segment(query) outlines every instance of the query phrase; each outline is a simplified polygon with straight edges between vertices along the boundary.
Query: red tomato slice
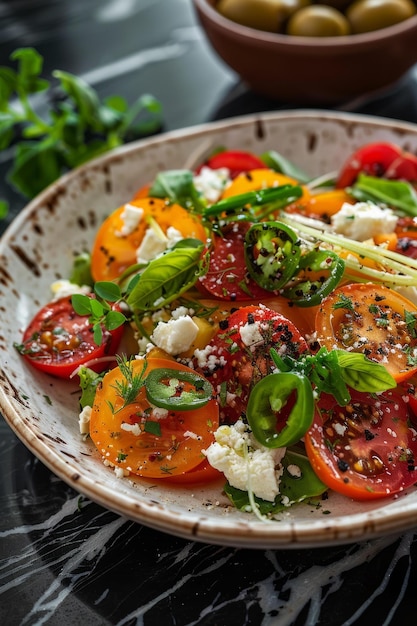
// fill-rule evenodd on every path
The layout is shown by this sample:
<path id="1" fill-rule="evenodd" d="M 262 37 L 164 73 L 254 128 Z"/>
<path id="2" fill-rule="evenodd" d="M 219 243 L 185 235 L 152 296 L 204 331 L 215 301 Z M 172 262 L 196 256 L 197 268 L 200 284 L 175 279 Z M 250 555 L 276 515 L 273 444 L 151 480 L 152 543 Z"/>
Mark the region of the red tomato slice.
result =
<path id="1" fill-rule="evenodd" d="M 218 332 L 205 349 L 197 353 L 194 362 L 195 369 L 203 374 L 212 384 L 219 396 L 221 419 L 226 422 L 235 422 L 245 411 L 251 388 L 264 376 L 272 371 L 273 363 L 269 353 L 271 347 L 284 351 L 288 355 L 296 358 L 307 349 L 307 344 L 300 332 L 292 322 L 279 313 L 262 306 L 249 305 L 236 310 L 221 324 Z"/>
<path id="2" fill-rule="evenodd" d="M 213 234 L 208 272 L 197 282 L 196 287 L 206 296 L 213 296 L 225 300 L 238 301 L 271 297 L 271 293 L 258 285 L 248 274 L 244 254 L 244 243 L 245 235 L 251 225 L 246 222 L 228 224 L 222 231 L 222 235 Z"/>
<path id="3" fill-rule="evenodd" d="M 203 164 L 212 169 L 216 169 L 227 168 L 230 173 L 230 177 L 234 178 L 242 172 L 246 172 L 255 169 L 267 168 L 267 167 L 260 158 L 250 152 L 240 151 L 235 151 L 226 151 L 216 154 L 208 159 L 208 160 Z M 196 171 L 200 171 L 202 166 Z"/>
<path id="4" fill-rule="evenodd" d="M 318 477 L 330 488 L 346 496 L 359 500 L 366 500 L 386 497 L 402 491 L 417 481 L 417 441 L 416 432 L 407 425 L 407 405 L 396 390 L 377 395 L 351 391 L 351 402 L 345 407 L 335 406 L 334 398 L 323 393 L 319 401 L 314 422 L 305 437 L 306 451 L 311 464 Z"/>
<path id="5" fill-rule="evenodd" d="M 224 484 L 224 474 L 211 466 L 206 459 L 193 469 L 182 474 L 177 475 L 164 478 L 165 483 L 166 482 L 183 485 L 188 484 L 205 483 L 212 482 L 216 480 L 221 480 Z"/>
<path id="6" fill-rule="evenodd" d="M 90 436 L 103 457 L 114 465 L 137 475 L 150 478 L 161 478 L 180 475 L 199 466 L 205 458 L 202 452 L 214 441 L 213 432 L 218 428 L 219 418 L 218 404 L 214 399 L 202 408 L 192 410 L 168 411 L 162 414 L 155 412 L 147 399 L 145 387 L 141 387 L 132 402 L 124 406 L 124 401 L 120 393 L 120 387 L 127 380 L 118 366 L 105 375 L 101 387 L 97 390 L 90 420 Z M 155 368 L 174 369 L 193 372 L 190 368 L 167 359 L 151 358 L 131 361 L 132 376 L 144 376 Z"/>
<path id="7" fill-rule="evenodd" d="M 365 145 L 353 153 L 347 160 L 342 167 L 339 173 L 336 184 L 336 188 L 344 188 L 353 184 L 356 180 L 359 174 L 362 173 L 369 175 L 382 177 L 392 163 L 402 155 L 401 149 L 394 144 L 383 142 L 378 142 Z"/>
<path id="8" fill-rule="evenodd" d="M 406 152 L 391 163 L 385 173 L 385 177 L 390 179 L 410 181 L 409 182 L 417 181 L 417 157 L 410 153 Z"/>
<path id="9" fill-rule="evenodd" d="M 103 340 L 100 346 L 94 343 L 92 326 L 87 316 L 82 316 L 75 313 L 71 301 L 71 297 L 65 297 L 44 306 L 34 317 L 25 331 L 22 344 L 19 348 L 25 359 L 35 368 L 58 377 L 67 378 L 81 365 L 90 361 L 106 356 L 115 354 L 124 331 L 122 326 L 111 332 L 103 328 Z M 91 367 L 98 372 L 108 366 L 108 361 Z"/>
<path id="10" fill-rule="evenodd" d="M 417 340 L 416 307 L 411 301 L 387 287 L 367 283 L 365 284 L 350 284 L 338 288 L 323 300 L 316 314 L 316 324 L 317 340 L 330 350 L 337 348 L 362 353 L 372 360 L 383 364 L 397 382 L 407 379 L 417 370 Z"/>

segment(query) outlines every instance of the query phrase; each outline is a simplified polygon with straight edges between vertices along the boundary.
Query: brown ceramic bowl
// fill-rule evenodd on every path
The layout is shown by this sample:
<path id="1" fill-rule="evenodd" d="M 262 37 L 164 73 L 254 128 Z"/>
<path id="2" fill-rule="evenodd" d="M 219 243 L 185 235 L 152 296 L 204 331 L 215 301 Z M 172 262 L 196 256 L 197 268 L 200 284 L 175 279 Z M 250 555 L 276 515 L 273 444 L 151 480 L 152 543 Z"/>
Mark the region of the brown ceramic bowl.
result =
<path id="1" fill-rule="evenodd" d="M 223 17 L 215 10 L 216 0 L 193 0 L 197 15 L 215 51 L 242 79 L 252 90 L 270 98 L 296 104 L 337 104 L 387 88 L 395 84 L 417 61 L 417 15 L 396 25 L 368 33 L 337 37 L 318 38 L 300 37 L 270 33 L 243 26 Z"/>

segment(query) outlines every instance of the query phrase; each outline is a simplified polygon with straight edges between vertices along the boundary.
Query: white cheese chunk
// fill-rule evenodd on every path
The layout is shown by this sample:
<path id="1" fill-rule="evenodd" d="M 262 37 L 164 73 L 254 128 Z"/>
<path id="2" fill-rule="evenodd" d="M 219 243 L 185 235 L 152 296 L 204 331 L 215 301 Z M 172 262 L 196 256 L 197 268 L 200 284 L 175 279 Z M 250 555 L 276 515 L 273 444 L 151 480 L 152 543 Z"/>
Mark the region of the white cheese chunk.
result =
<path id="1" fill-rule="evenodd" d="M 69 281 L 70 280 L 63 279 L 55 281 L 51 284 L 51 291 L 53 295 L 53 301 L 59 300 L 59 299 L 77 294 L 89 295 L 91 292 L 91 287 L 87 285 L 78 285 Z"/>
<path id="2" fill-rule="evenodd" d="M 213 203 L 217 202 L 226 186 L 230 181 L 230 171 L 226 168 L 212 169 L 206 166 L 203 166 L 198 174 L 193 178 L 194 185 L 197 189 L 209 203 Z"/>
<path id="3" fill-rule="evenodd" d="M 371 202 L 360 202 L 353 205 L 348 203 L 344 203 L 339 211 L 332 216 L 331 223 L 334 230 L 338 233 L 357 241 L 364 241 L 371 238 L 380 233 L 392 233 L 395 229 L 397 222 L 397 217 L 391 209 L 387 208 L 383 208 Z"/>
<path id="4" fill-rule="evenodd" d="M 274 501 L 279 492 L 279 485 L 283 469 L 281 462 L 286 450 L 285 448 L 266 448 L 257 442 L 242 420 L 238 420 L 233 426 L 220 426 L 215 433 L 215 442 L 204 451 L 209 463 L 216 469 L 223 472 L 231 486 L 244 491 L 251 491 L 258 497 L 268 501 Z"/>
<path id="5" fill-rule="evenodd" d="M 89 434 L 90 424 L 90 420 L 92 411 L 92 407 L 90 406 L 85 406 L 82 410 L 79 415 L 79 424 L 80 434 L 85 435 Z"/>
<path id="6" fill-rule="evenodd" d="M 177 242 L 183 239 L 182 233 L 172 226 L 168 227 L 166 235 L 155 223 L 149 227 L 147 229 L 140 245 L 136 251 L 137 263 L 146 263 L 156 258 L 168 249 L 172 248 Z"/>
<path id="7" fill-rule="evenodd" d="M 121 217 L 123 224 L 120 230 L 115 234 L 120 237 L 125 237 L 133 233 L 140 223 L 143 217 L 144 212 L 143 208 L 138 207 L 129 203 L 125 203 Z"/>
<path id="8" fill-rule="evenodd" d="M 151 338 L 156 346 L 164 350 L 169 354 L 175 356 L 189 349 L 197 336 L 199 328 L 188 314 L 177 319 L 171 319 L 167 322 L 159 322 L 153 332 Z"/>

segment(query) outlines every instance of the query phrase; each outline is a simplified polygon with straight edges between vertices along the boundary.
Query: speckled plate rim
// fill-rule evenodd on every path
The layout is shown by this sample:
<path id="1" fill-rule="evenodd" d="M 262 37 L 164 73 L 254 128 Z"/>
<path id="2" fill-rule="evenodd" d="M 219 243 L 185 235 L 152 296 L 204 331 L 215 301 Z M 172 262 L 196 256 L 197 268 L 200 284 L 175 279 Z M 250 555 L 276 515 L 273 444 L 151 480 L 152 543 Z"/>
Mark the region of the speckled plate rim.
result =
<path id="1" fill-rule="evenodd" d="M 0 321 L 0 349 L 2 356 L 0 379 L 0 407 L 7 423 L 30 451 L 42 461 L 51 471 L 76 490 L 112 511 L 156 529 L 182 537 L 214 544 L 253 548 L 286 548 L 317 547 L 359 541 L 382 535 L 399 533 L 415 526 L 417 518 L 417 491 L 413 490 L 385 502 L 360 504 L 335 495 L 317 513 L 306 505 L 290 509 L 279 521 L 266 524 L 230 508 L 217 483 L 210 487 L 174 488 L 148 482 L 117 479 L 109 468 L 105 467 L 89 443 L 81 441 L 76 418 L 73 424 L 68 417 L 77 405 L 75 389 L 29 370 L 11 347 L 17 331 L 46 299 L 46 293 L 36 293 L 36 270 L 47 277 L 64 275 L 71 265 L 64 253 L 54 255 L 55 242 L 42 259 L 37 243 L 47 216 L 48 226 L 54 231 L 46 242 L 61 234 L 59 246 L 64 252 L 66 244 L 62 229 L 68 223 L 73 229 L 75 219 L 82 233 L 96 227 L 93 210 L 79 211 L 79 198 L 89 203 L 100 193 L 99 211 L 104 215 L 117 206 L 115 199 L 126 200 L 138 187 L 161 169 L 161 163 L 172 163 L 180 153 L 213 149 L 212 141 L 240 149 L 278 149 L 278 137 L 284 145 L 286 157 L 293 159 L 300 147 L 298 139 L 302 136 L 303 160 L 297 164 L 306 169 L 314 153 L 324 145 L 331 154 L 325 157 L 336 168 L 351 149 L 375 138 L 393 141 L 417 153 L 417 126 L 403 122 L 360 115 L 322 111 L 298 110 L 245 116 L 171 132 L 120 148 L 68 174 L 46 190 L 26 207 L 10 225 L 0 242 L 0 298 L 2 313 Z M 144 179 L 124 176 L 127 165 L 139 161 Z M 312 175 L 322 172 L 319 158 Z M 336 151 L 333 138 L 344 138 Z M 50 393 L 56 406 L 51 408 Z"/>

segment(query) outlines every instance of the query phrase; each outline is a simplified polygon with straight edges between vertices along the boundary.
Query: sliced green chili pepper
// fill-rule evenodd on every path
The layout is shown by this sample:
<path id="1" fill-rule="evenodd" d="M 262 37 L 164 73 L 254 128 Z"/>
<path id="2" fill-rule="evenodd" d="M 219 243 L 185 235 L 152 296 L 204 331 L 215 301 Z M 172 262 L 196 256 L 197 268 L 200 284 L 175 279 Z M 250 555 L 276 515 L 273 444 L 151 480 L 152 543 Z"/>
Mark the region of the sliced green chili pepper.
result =
<path id="1" fill-rule="evenodd" d="M 183 371 L 175 369 L 166 369 L 158 368 L 149 372 L 146 378 L 145 383 L 146 392 L 149 402 L 158 407 L 170 410 L 194 410 L 206 405 L 213 396 L 213 389 L 209 381 L 197 373 Z"/>
<path id="2" fill-rule="evenodd" d="M 282 295 L 301 307 L 305 307 L 314 306 L 320 304 L 323 298 L 336 288 L 343 275 L 345 266 L 344 260 L 331 251 L 318 249 L 312 251 L 301 257 L 298 268 L 297 274 L 293 277 L 294 285 L 283 290 Z"/>
<path id="3" fill-rule="evenodd" d="M 301 187 L 287 184 L 283 185 L 244 193 L 226 198 L 204 209 L 203 214 L 204 218 L 220 216 L 224 213 L 230 215 L 235 215 L 242 212 L 242 209 L 247 206 L 258 206 L 273 203 L 271 210 L 276 210 L 283 207 L 301 197 L 303 192 Z M 256 215 L 249 213 L 248 219 L 256 219 Z"/>
<path id="4" fill-rule="evenodd" d="M 250 393 L 247 409 L 247 418 L 253 434 L 258 442 L 269 448 L 286 447 L 295 443 L 300 440 L 311 425 L 314 414 L 314 398 L 311 384 L 307 377 L 293 372 L 281 372 L 267 375 L 256 384 Z M 286 422 L 280 430 L 278 424 L 286 417 Z"/>
<path id="5" fill-rule="evenodd" d="M 272 291 L 279 289 L 289 281 L 297 269 L 301 253 L 297 234 L 288 226 L 279 222 L 262 222 L 254 225 L 246 232 L 244 246 L 245 258 L 248 271 L 252 278 L 263 288 Z"/>

